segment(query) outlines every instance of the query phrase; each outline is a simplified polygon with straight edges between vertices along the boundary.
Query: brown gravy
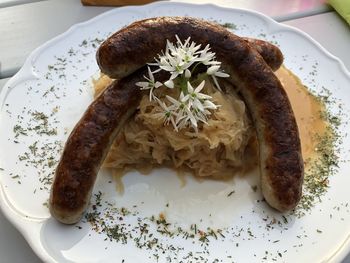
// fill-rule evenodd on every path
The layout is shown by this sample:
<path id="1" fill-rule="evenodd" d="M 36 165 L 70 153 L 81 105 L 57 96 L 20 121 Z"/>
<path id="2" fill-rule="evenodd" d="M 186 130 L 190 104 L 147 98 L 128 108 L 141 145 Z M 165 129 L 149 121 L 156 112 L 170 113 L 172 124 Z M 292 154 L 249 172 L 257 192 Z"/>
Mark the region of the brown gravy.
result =
<path id="1" fill-rule="evenodd" d="M 296 119 L 298 125 L 302 149 L 303 158 L 305 162 L 315 157 L 315 150 L 317 143 L 315 136 L 317 134 L 323 134 L 326 130 L 327 124 L 321 116 L 321 112 L 324 110 L 321 102 L 313 95 L 309 92 L 305 86 L 301 83 L 300 79 L 283 66 L 275 72 L 276 76 L 280 79 L 287 93 L 291 103 Z"/>

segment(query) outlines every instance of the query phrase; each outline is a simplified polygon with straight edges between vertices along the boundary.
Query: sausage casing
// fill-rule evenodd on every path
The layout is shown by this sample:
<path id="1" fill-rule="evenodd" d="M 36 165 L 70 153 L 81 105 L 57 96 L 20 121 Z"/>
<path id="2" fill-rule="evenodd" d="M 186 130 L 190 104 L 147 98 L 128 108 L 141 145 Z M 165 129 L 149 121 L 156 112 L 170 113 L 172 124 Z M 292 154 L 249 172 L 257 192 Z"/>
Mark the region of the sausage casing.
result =
<path id="1" fill-rule="evenodd" d="M 135 83 L 143 80 L 144 71 L 137 72 L 119 81 L 115 81 L 95 99 L 85 112 L 71 133 L 67 141 L 59 163 L 56 169 L 53 184 L 51 189 L 49 205 L 51 214 L 62 223 L 71 224 L 78 222 L 86 209 L 88 205 L 96 178 L 96 176 L 112 142 L 124 124 L 135 111 L 141 98 L 142 94 L 139 88 L 136 88 Z"/>
<path id="2" fill-rule="evenodd" d="M 261 55 L 264 60 L 270 67 L 273 71 L 276 71 L 282 64 L 284 59 L 281 51 L 278 47 L 274 45 L 269 42 L 263 40 L 252 38 L 242 38 L 245 40 L 251 45 L 251 47 L 255 48 L 260 55 Z"/>

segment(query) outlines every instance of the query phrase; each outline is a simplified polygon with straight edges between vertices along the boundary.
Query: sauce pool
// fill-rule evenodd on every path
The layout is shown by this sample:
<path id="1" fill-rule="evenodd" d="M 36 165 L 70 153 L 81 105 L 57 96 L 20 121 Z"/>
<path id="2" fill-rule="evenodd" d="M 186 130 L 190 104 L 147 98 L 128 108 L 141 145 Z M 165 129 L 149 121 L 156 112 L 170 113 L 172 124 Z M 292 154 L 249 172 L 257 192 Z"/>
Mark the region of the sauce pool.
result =
<path id="1" fill-rule="evenodd" d="M 279 79 L 288 95 L 298 126 L 304 162 L 308 163 L 308 160 L 315 158 L 316 153 L 315 149 L 318 142 L 315 138 L 318 135 L 322 135 L 326 131 L 327 125 L 326 121 L 322 118 L 321 114 L 324 110 L 323 104 L 313 95 L 309 92 L 305 86 L 301 83 L 300 79 L 283 66 L 275 72 L 276 75 Z"/>

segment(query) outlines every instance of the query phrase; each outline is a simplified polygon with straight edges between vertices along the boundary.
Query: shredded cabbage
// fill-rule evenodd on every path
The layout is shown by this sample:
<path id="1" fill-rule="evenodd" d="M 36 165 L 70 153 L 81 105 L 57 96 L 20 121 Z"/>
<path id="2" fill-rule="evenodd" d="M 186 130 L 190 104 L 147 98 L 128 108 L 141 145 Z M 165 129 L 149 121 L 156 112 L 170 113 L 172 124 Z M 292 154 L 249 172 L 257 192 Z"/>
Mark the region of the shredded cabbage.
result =
<path id="1" fill-rule="evenodd" d="M 224 93 L 217 90 L 207 79 L 205 89 L 206 93 L 213 97 L 215 104 L 221 105 L 218 110 L 212 112 L 207 124 L 200 125 L 197 133 L 189 127 L 176 132 L 172 125 L 164 125 L 163 120 L 155 117 L 154 113 L 160 112 L 162 108 L 154 101 L 150 101 L 148 94 L 144 95 L 141 101 L 137 112 L 124 126 L 115 140 L 104 162 L 103 167 L 113 169 L 119 173 L 124 173 L 131 169 L 136 169 L 142 172 L 149 171 L 154 167 L 163 166 L 173 167 L 179 170 L 191 171 L 195 176 L 219 179 L 230 178 L 244 167 L 245 154 L 248 143 L 250 144 L 255 138 L 250 120 L 248 116 L 244 102 L 236 95 L 230 92 Z M 94 82 L 95 93 L 96 97 L 112 80 L 102 74 L 99 79 Z M 166 101 L 165 95 L 176 95 L 177 89 L 157 88 L 159 98 Z M 224 82 L 224 88 L 231 90 L 228 83 Z"/>

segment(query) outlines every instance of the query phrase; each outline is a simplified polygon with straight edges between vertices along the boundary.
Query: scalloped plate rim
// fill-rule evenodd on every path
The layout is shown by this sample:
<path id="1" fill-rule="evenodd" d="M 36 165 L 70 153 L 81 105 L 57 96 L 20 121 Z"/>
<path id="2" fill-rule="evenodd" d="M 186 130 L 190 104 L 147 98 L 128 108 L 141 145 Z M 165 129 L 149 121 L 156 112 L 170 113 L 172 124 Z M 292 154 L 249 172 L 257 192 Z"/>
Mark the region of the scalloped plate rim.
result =
<path id="1" fill-rule="evenodd" d="M 270 17 L 260 12 L 244 8 L 236 8 L 224 7 L 214 4 L 201 4 L 177 2 L 163 2 L 161 1 L 139 6 L 127 6 L 109 10 L 83 22 L 77 23 L 73 25 L 63 33 L 47 41 L 32 51 L 25 61 L 19 71 L 6 82 L 0 94 L 0 108 L 6 98 L 9 88 L 14 88 L 13 83 L 17 84 L 29 78 L 38 78 L 32 69 L 35 61 L 46 48 L 54 44 L 58 41 L 65 38 L 80 28 L 84 27 L 113 14 L 125 11 L 143 11 L 151 7 L 156 8 L 160 6 L 175 6 L 179 8 L 198 6 L 200 8 L 214 8 L 218 11 L 232 11 L 246 13 L 257 16 L 267 22 L 269 27 L 273 25 L 274 29 L 282 30 L 293 31 L 305 38 L 325 55 L 340 67 L 342 74 L 350 80 L 350 72 L 342 61 L 328 51 L 319 43 L 306 33 L 294 27 L 277 22 Z M 40 226 L 43 222 L 42 220 L 29 220 L 22 216 L 11 207 L 2 188 L 2 183 L 0 180 L 0 208 L 5 216 L 16 228 L 22 234 L 29 245 L 41 260 L 46 261 L 56 262 L 42 246 L 41 241 L 32 238 L 33 229 L 27 226 L 32 225 Z M 350 233 L 339 249 L 326 261 L 340 262 L 345 258 L 350 251 Z"/>

